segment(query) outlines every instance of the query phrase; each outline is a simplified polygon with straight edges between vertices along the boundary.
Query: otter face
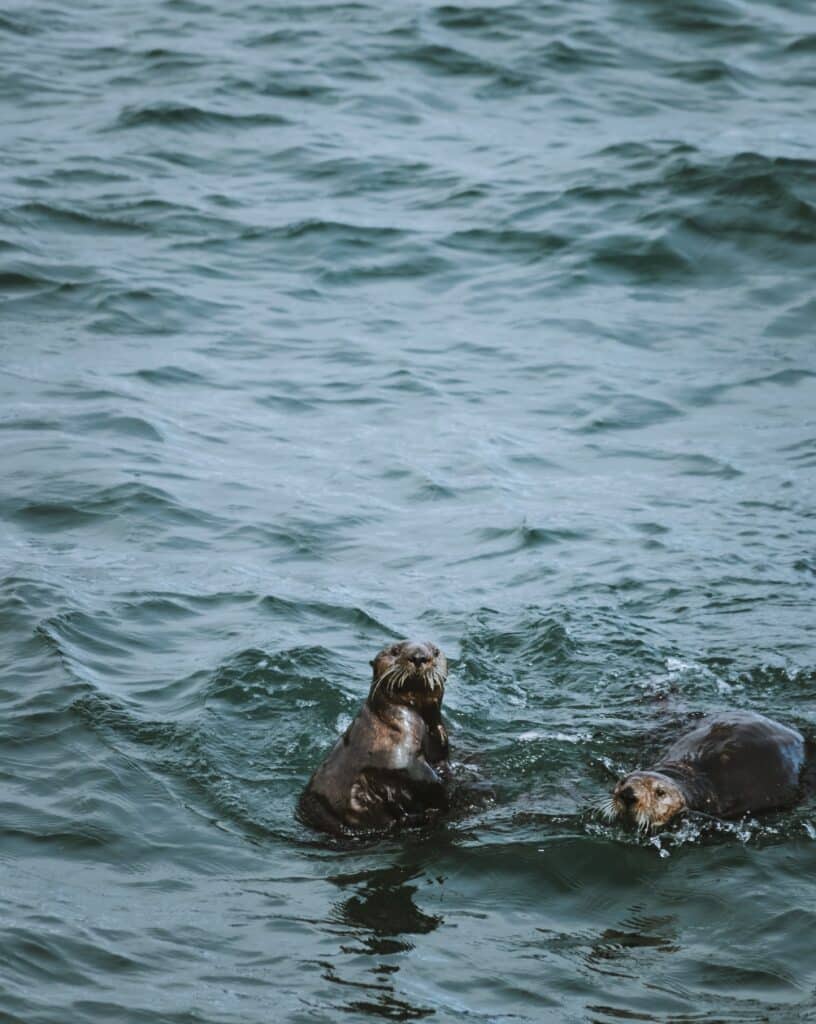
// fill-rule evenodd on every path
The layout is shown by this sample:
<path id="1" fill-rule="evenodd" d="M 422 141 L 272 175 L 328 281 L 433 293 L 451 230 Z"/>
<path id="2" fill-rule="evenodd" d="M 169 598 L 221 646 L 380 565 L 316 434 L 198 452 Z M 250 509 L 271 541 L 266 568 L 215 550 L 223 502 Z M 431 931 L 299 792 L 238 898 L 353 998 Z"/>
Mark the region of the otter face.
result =
<path id="1" fill-rule="evenodd" d="M 662 773 L 653 771 L 637 771 L 631 773 L 618 782 L 605 810 L 609 819 L 619 818 L 631 821 L 644 831 L 650 831 L 667 823 L 687 806 L 684 794 L 675 782 Z"/>
<path id="2" fill-rule="evenodd" d="M 368 700 L 380 695 L 393 702 L 416 706 L 431 703 L 440 704 L 444 693 L 444 685 L 447 675 L 447 662 L 443 653 L 433 644 L 406 640 L 391 645 L 380 651 L 371 663 L 373 670 L 373 680 Z"/>

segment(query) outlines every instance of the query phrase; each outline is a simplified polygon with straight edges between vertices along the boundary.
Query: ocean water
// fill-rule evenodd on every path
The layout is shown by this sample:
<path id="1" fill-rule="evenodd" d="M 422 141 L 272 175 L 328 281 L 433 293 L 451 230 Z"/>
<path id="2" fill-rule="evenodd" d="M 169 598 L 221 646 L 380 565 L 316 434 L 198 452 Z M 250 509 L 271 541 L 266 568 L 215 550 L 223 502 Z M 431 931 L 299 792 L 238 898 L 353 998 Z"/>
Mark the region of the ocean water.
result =
<path id="1" fill-rule="evenodd" d="M 648 763 L 698 711 L 748 707 L 816 732 L 816 10 L 810 0 L 593 0 L 460 3 L 10 0 L 0 10 L 0 660 L 0 1020 L 5 1024 L 231 1024 L 429 1020 L 435 1022 L 816 1021 L 816 806 L 720 826 L 694 821 L 646 839 L 600 821 L 594 809 L 623 770 Z M 403 635 L 437 641 L 452 662 L 445 704 L 458 771 L 495 792 L 433 829 L 366 843 L 331 843 L 294 819 L 298 791 L 367 694 L 370 657 Z"/>

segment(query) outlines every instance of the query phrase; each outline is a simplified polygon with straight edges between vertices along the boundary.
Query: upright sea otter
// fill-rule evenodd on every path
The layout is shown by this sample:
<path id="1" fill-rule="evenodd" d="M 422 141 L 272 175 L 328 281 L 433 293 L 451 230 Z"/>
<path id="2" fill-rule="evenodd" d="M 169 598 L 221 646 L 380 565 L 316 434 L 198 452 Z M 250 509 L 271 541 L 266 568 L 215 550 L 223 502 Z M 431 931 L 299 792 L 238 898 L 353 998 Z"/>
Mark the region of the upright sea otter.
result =
<path id="1" fill-rule="evenodd" d="M 746 711 L 729 711 L 706 718 L 674 743 L 653 768 L 628 774 L 617 785 L 603 812 L 611 820 L 618 818 L 631 821 L 644 831 L 660 827 L 685 810 L 697 810 L 722 818 L 735 818 L 744 814 L 792 806 L 801 797 L 807 745 L 799 732 L 759 714 Z"/>
<path id="2" fill-rule="evenodd" d="M 383 649 L 372 662 L 373 680 L 366 703 L 313 775 L 300 798 L 299 813 L 305 821 L 320 830 L 336 834 L 391 829 L 400 825 L 422 825 L 434 811 L 447 806 L 448 738 L 440 713 L 447 671 L 446 658 L 434 644 L 403 641 Z"/>

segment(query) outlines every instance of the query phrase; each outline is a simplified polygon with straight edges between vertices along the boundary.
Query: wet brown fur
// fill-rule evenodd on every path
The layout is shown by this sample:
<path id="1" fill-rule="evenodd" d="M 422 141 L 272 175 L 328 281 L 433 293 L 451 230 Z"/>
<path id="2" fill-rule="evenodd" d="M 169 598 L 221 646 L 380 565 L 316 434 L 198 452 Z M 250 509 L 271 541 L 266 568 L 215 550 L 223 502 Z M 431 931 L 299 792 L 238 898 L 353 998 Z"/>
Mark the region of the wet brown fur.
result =
<path id="1" fill-rule="evenodd" d="M 373 678 L 367 701 L 312 777 L 298 802 L 302 819 L 317 829 L 335 834 L 391 830 L 398 826 L 423 824 L 447 805 L 448 737 L 440 715 L 448 662 L 434 644 L 404 641 L 382 649 L 372 662 Z"/>
<path id="2" fill-rule="evenodd" d="M 633 772 L 618 782 L 611 797 L 600 810 L 608 820 L 626 819 L 645 832 L 660 827 L 685 810 L 697 810 L 722 818 L 736 818 L 746 814 L 792 806 L 800 798 L 807 751 L 804 738 L 796 731 L 756 712 L 732 711 L 705 718 L 675 742 L 652 769 Z"/>

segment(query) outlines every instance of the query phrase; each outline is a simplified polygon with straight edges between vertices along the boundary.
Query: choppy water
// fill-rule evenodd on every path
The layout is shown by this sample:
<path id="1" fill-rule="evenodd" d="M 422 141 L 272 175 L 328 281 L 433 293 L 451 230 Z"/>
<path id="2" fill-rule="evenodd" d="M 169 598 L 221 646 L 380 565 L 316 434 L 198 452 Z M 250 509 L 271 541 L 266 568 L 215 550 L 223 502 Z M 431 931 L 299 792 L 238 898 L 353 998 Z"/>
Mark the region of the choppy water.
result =
<path id="1" fill-rule="evenodd" d="M 809 0 L 446 4 L 12 0 L 0 13 L 1 640 L 0 1019 L 29 1024 L 253 1024 L 272 1021 L 795 1021 L 816 1019 L 816 808 L 716 828 L 693 823 L 649 842 L 600 823 L 591 812 L 619 770 L 646 762 L 694 711 L 745 706 L 816 728 L 814 481 L 816 466 L 816 12 Z M 298 790 L 367 691 L 368 660 L 385 641 L 406 635 L 437 640 L 453 662 L 446 703 L 455 756 L 495 786 L 497 798 L 432 831 L 365 846 L 331 847 L 293 820 Z"/>

